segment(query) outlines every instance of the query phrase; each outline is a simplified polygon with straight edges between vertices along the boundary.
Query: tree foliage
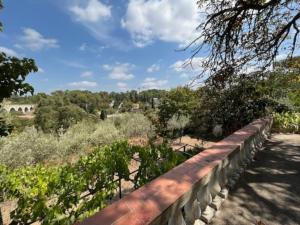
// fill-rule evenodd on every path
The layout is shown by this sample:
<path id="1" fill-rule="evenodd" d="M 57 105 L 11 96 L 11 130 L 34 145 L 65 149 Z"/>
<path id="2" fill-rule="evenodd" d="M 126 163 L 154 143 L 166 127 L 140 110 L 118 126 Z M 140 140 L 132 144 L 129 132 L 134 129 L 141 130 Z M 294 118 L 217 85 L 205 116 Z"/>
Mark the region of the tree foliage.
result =
<path id="1" fill-rule="evenodd" d="M 193 46 L 193 56 L 195 56 L 203 49 L 209 49 L 209 55 L 203 63 L 205 70 L 202 76 L 209 74 L 209 82 L 216 86 L 220 86 L 224 88 L 226 83 L 231 83 L 240 72 L 250 66 L 260 70 L 266 70 L 272 63 L 281 50 L 292 56 L 298 43 L 299 30 L 300 8 L 300 0 L 234 0 L 222 0 L 218 1 L 210 0 L 199 0 L 198 3 L 201 10 L 204 14 L 204 21 L 199 25 L 198 29 L 200 33 L 199 37 L 190 44 Z"/>
<path id="2" fill-rule="evenodd" d="M 292 112 L 287 112 L 283 113 L 275 113 L 274 116 L 274 123 L 272 129 L 275 132 L 294 133 L 300 134 L 300 113 Z"/>
<path id="3" fill-rule="evenodd" d="M 105 120 L 107 118 L 107 114 L 106 110 L 101 110 L 100 114 L 100 118 L 101 120 Z"/>
<path id="4" fill-rule="evenodd" d="M 189 88 L 187 87 L 176 87 L 178 88 L 171 89 L 161 101 L 159 108 L 158 117 L 159 115 L 159 124 L 156 125 L 159 126 L 159 129 L 163 134 L 166 130 L 168 125 L 168 121 L 175 115 L 178 119 L 180 116 L 187 116 L 191 115 L 197 106 L 198 104 L 197 93 Z"/>
<path id="5" fill-rule="evenodd" d="M 203 134 L 211 132 L 213 127 L 218 124 L 222 125 L 225 135 L 230 133 L 246 125 L 254 119 L 261 117 L 273 111 L 280 113 L 287 112 L 293 110 L 297 110 L 297 106 L 300 99 L 299 92 L 300 77 L 298 73 L 290 71 L 289 72 L 287 67 L 281 67 L 271 72 L 259 73 L 245 74 L 236 79 L 229 87 L 222 89 L 209 85 L 205 86 L 200 89 L 201 101 L 198 108 L 193 115 L 194 129 L 196 129 Z"/>
<path id="6" fill-rule="evenodd" d="M 32 72 L 37 72 L 37 68 L 33 59 L 24 58 L 20 59 L 13 57 L 8 56 L 4 53 L 0 53 L 0 90 L 1 88 L 0 97 L 0 101 L 11 96 L 13 94 L 23 95 L 29 92 L 33 93 L 34 89 L 31 85 L 25 82 L 27 75 Z"/>
<path id="7" fill-rule="evenodd" d="M 8 56 L 5 53 L 1 52 L 0 53 L 0 104 L 4 98 L 8 98 L 13 94 L 23 95 L 29 92 L 33 93 L 34 89 L 31 85 L 25 82 L 27 75 L 32 72 L 37 72 L 38 69 L 33 59 L 24 58 L 20 59 L 16 57 Z M 0 120 L 0 136 L 6 135 L 11 129 L 1 117 Z M 0 32 L 2 31 L 3 27 L 2 23 L 0 21 Z M 2 0 L 0 2 L 0 11 L 3 7 Z"/>
<path id="8" fill-rule="evenodd" d="M 65 225 L 70 225 L 91 215 L 105 207 L 115 195 L 117 191 L 117 182 L 114 182 L 117 176 L 133 184 L 134 188 L 138 188 L 158 176 L 168 171 L 186 159 L 186 158 L 179 153 L 174 151 L 166 145 L 152 146 L 147 147 L 131 146 L 126 142 L 120 142 L 96 150 L 88 156 L 82 157 L 76 164 L 50 168 L 38 165 L 34 167 L 24 167 L 13 169 L 0 165 L 0 190 L 5 193 L 5 198 L 15 200 L 17 204 L 11 215 L 13 221 L 9 224 L 30 224 L 38 222 L 44 225 L 56 224 Z M 139 157 L 140 161 L 137 172 L 133 178 L 129 177 L 132 157 Z"/>

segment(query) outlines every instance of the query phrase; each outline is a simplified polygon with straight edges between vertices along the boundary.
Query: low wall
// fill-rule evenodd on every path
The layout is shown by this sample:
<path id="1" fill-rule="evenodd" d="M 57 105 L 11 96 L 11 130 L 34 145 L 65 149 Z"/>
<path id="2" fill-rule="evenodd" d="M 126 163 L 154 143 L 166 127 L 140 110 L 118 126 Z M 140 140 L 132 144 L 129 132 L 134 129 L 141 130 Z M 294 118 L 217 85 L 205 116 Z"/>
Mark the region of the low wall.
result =
<path id="1" fill-rule="evenodd" d="M 110 205 L 101 211 L 77 224 L 84 225 L 166 225 L 199 225 L 209 223 L 214 215 L 228 195 L 228 191 L 236 182 L 247 165 L 251 163 L 255 154 L 261 147 L 270 130 L 272 123 L 272 118 L 264 118 L 255 121 L 217 143 L 212 147 L 194 156 L 175 168 L 144 186 L 129 194 L 122 199 Z"/>

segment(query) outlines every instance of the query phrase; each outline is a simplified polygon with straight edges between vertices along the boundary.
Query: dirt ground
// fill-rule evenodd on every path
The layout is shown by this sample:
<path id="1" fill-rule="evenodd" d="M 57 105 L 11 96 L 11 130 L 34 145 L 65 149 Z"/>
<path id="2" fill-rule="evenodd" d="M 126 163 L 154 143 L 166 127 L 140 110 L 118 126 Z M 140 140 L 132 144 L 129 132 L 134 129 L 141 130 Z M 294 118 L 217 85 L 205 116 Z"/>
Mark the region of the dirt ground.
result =
<path id="1" fill-rule="evenodd" d="M 171 145 L 173 149 L 177 149 L 186 144 L 193 146 L 197 146 L 205 148 L 208 148 L 212 146 L 212 145 L 217 142 L 207 141 L 197 138 L 193 138 L 187 135 L 186 135 L 182 137 L 180 142 L 180 138 L 175 139 L 172 141 L 172 145 Z"/>
<path id="2" fill-rule="evenodd" d="M 273 134 L 270 140 L 266 142 L 264 150 L 257 153 L 255 162 L 246 170 L 244 175 L 240 179 L 237 186 L 231 191 L 228 198 L 217 213 L 211 224 L 214 225 L 247 225 L 256 224 L 260 221 L 265 225 L 300 225 L 300 135 L 288 134 Z"/>

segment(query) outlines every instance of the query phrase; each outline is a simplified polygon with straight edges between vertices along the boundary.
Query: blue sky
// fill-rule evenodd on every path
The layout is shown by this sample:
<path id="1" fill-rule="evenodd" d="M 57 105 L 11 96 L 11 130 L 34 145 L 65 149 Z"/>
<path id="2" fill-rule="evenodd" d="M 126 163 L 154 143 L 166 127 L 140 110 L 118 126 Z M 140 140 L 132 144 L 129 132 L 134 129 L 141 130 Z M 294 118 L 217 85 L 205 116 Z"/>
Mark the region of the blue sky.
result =
<path id="1" fill-rule="evenodd" d="M 168 88 L 187 83 L 191 77 L 197 74 L 198 69 L 182 68 L 182 64 L 191 54 L 190 52 L 174 51 L 181 48 L 197 36 L 196 27 L 200 21 L 196 1 L 190 0 L 21 0 L 4 0 L 4 8 L 0 13 L 0 20 L 4 25 L 4 32 L 0 34 L 0 50 L 12 55 L 35 58 L 40 72 L 29 75 L 28 80 L 34 87 L 37 92 L 45 92 L 49 93 L 55 90 L 78 89 L 85 89 L 93 91 L 124 91 L 132 89 Z M 201 60 L 201 54 L 196 60 Z"/>

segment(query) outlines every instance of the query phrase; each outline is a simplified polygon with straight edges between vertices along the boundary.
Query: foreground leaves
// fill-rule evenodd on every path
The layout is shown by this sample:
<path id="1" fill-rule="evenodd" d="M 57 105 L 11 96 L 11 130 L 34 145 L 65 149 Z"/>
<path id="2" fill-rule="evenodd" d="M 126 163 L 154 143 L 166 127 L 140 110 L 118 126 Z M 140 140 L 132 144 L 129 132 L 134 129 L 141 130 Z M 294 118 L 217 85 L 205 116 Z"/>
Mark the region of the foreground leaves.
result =
<path id="1" fill-rule="evenodd" d="M 30 224 L 37 221 L 44 225 L 51 224 L 71 224 L 88 216 L 104 208 L 117 193 L 117 182 L 115 182 L 117 177 L 132 181 L 135 188 L 137 188 L 182 162 L 185 158 L 164 145 L 153 147 L 146 147 L 131 146 L 126 142 L 120 142 L 96 150 L 91 155 L 83 157 L 75 164 L 61 167 L 48 168 L 40 165 L 32 167 L 24 167 L 16 169 L 10 169 L 4 166 L 0 166 L 0 190 L 3 197 L 2 201 L 10 199 L 17 201 L 17 206 L 15 210 L 11 212 L 11 216 L 12 220 L 11 225 L 16 224 Z M 133 179 L 130 176 L 129 166 L 133 157 L 137 157 L 141 160 L 138 170 Z"/>

